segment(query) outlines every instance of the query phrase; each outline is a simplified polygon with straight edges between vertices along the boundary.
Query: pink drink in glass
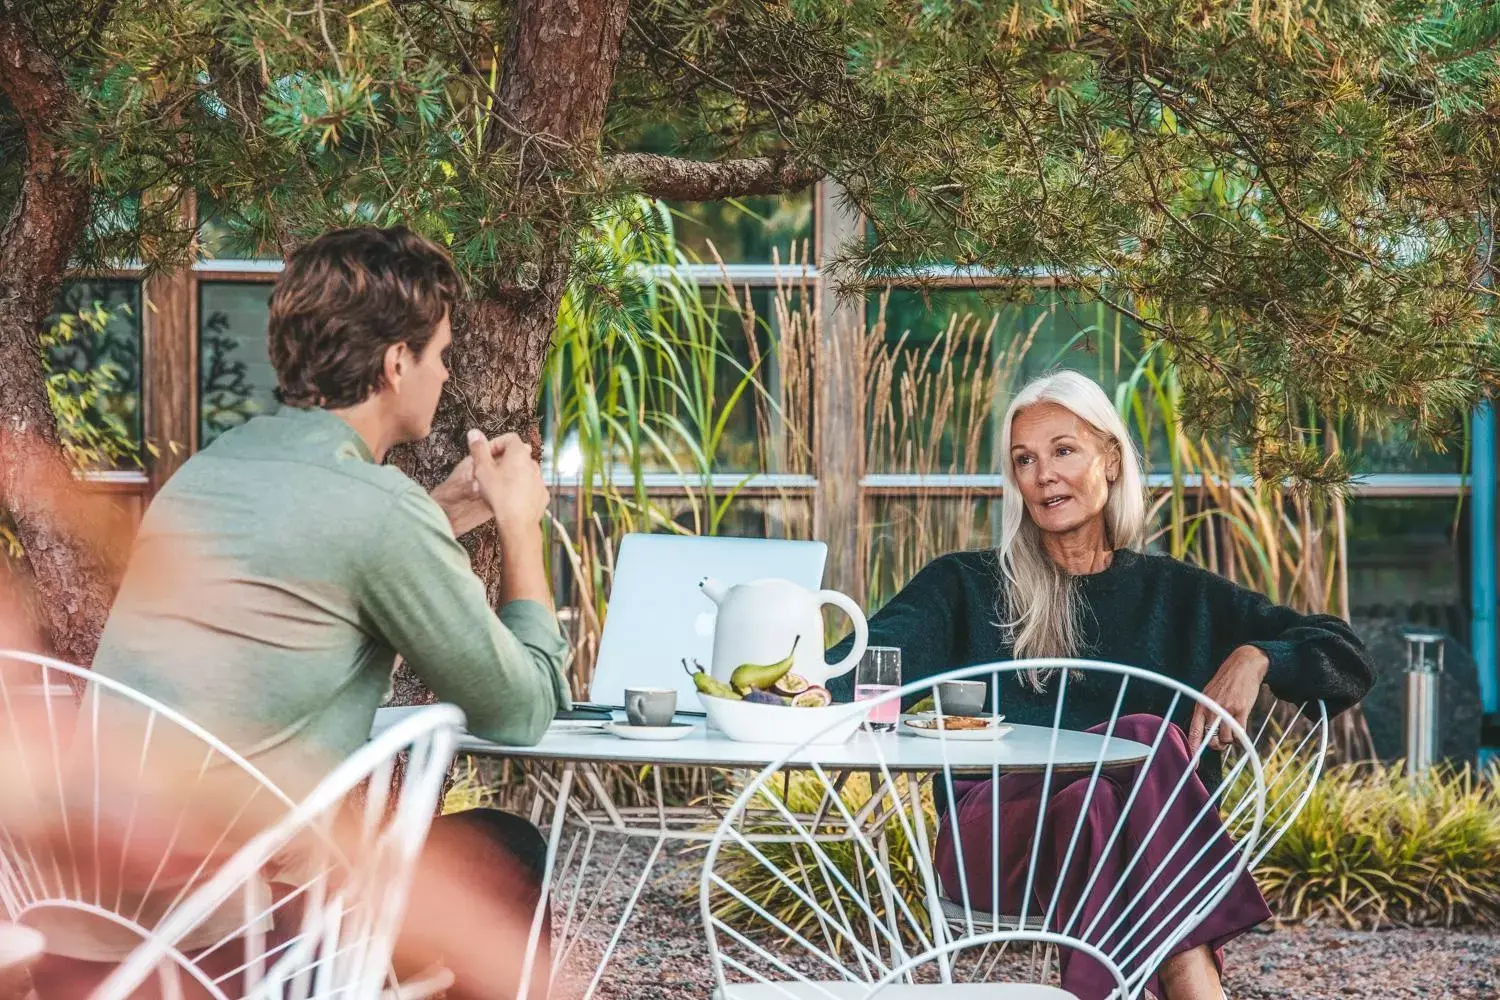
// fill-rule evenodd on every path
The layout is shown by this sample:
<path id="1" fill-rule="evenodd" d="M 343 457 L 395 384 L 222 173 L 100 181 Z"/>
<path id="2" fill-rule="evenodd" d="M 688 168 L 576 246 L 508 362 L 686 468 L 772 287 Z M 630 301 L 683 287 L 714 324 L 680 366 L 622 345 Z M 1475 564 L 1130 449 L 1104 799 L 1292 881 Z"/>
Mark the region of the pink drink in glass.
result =
<path id="1" fill-rule="evenodd" d="M 890 699 L 872 709 L 867 717 L 867 727 L 873 731 L 893 731 L 899 715 L 900 706 L 898 699 Z M 897 685 L 867 684 L 860 684 L 855 687 L 855 702 L 877 699 L 888 692 L 896 690 Z"/>

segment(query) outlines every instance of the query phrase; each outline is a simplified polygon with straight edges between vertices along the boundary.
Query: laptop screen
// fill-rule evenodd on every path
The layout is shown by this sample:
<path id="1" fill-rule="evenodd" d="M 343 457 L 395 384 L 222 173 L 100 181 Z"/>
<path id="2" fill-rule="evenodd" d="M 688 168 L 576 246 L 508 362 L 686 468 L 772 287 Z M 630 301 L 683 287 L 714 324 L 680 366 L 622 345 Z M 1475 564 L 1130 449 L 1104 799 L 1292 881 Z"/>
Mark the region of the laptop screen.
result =
<path id="1" fill-rule="evenodd" d="M 625 535 L 616 563 L 595 673 L 590 687 L 589 700 L 602 705 L 620 706 L 627 686 L 673 687 L 679 692 L 678 709 L 701 711 L 698 695 L 681 662 L 696 660 L 709 669 L 712 653 L 715 606 L 699 589 L 700 580 L 710 576 L 726 586 L 771 577 L 785 578 L 811 590 L 820 589 L 827 552 L 824 542 L 644 534 Z"/>

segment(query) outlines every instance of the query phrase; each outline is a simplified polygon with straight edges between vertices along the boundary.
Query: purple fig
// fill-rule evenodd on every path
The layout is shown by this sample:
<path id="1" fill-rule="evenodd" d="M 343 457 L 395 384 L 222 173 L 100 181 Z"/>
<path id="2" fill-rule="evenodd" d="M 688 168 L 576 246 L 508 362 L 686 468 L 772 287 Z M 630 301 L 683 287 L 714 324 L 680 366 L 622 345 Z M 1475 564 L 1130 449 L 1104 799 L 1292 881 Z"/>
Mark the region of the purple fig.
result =
<path id="1" fill-rule="evenodd" d="M 823 687 L 814 685 L 809 687 L 792 698 L 791 704 L 796 707 L 826 707 L 832 703 L 832 695 Z"/>

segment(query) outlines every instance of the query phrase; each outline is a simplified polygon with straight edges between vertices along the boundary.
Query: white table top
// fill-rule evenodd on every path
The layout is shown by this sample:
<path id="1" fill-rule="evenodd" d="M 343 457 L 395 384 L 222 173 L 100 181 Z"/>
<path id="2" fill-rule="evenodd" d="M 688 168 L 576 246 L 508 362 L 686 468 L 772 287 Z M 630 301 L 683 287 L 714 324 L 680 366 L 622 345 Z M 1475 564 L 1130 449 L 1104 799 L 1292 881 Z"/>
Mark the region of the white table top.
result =
<path id="1" fill-rule="evenodd" d="M 1043 770 L 1051 757 L 1057 770 L 1091 769 L 1104 748 L 1104 736 L 1068 730 L 1059 731 L 1054 749 L 1052 728 L 1017 724 L 1010 733 L 991 742 L 930 739 L 897 732 L 874 734 L 860 732 L 846 744 L 804 747 L 790 763 L 815 763 L 832 768 L 878 768 L 883 761 L 892 772 L 937 772 L 947 766 L 953 770 L 989 771 L 994 765 L 1005 771 Z M 733 741 L 707 726 L 705 719 L 680 718 L 698 725 L 694 731 L 678 741 L 650 742 L 623 739 L 600 730 L 553 729 L 534 747 L 508 747 L 466 735 L 460 741 L 461 752 L 517 758 L 691 766 L 764 767 L 795 749 L 793 744 L 754 744 Z M 1149 746 L 1112 736 L 1105 754 L 1106 765 L 1130 764 L 1146 759 Z M 377 734 L 414 708 L 383 708 L 378 710 L 371 735 Z"/>

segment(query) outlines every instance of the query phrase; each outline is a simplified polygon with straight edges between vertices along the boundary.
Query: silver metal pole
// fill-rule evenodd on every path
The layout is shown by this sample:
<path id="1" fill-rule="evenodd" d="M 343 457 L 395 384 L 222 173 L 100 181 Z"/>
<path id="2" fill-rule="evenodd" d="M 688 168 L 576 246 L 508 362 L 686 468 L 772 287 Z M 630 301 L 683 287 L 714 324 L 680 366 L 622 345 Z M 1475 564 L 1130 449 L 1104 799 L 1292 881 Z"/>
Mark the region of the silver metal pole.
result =
<path id="1" fill-rule="evenodd" d="M 1405 628 L 1400 631 L 1407 644 L 1405 738 L 1408 773 L 1414 777 L 1424 774 L 1435 764 L 1439 756 L 1439 687 L 1444 655 L 1444 635 L 1439 632 L 1417 628 Z"/>

